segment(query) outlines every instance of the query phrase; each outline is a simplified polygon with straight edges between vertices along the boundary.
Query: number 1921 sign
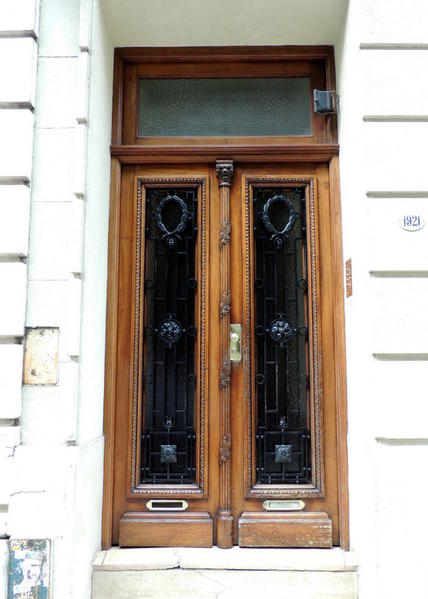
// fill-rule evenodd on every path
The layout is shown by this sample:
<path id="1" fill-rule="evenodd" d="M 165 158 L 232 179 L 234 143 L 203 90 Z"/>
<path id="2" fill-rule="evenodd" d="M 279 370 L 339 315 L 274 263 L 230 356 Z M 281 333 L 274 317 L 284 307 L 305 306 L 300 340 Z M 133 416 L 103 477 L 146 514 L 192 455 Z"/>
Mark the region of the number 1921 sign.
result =
<path id="1" fill-rule="evenodd" d="M 425 225 L 425 220 L 419 215 L 411 214 L 407 214 L 402 216 L 399 222 L 401 228 L 406 231 L 418 231 L 422 229 Z"/>

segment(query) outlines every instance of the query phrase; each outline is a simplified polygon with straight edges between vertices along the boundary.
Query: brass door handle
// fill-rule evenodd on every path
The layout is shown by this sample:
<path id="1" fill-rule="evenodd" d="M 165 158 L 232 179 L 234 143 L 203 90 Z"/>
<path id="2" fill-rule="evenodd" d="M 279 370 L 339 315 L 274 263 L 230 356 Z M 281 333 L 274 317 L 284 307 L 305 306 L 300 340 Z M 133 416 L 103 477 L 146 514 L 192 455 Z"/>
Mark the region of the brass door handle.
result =
<path id="1" fill-rule="evenodd" d="M 242 358 L 241 346 L 242 334 L 242 328 L 240 324 L 230 324 L 230 360 L 233 362 L 240 362 Z"/>

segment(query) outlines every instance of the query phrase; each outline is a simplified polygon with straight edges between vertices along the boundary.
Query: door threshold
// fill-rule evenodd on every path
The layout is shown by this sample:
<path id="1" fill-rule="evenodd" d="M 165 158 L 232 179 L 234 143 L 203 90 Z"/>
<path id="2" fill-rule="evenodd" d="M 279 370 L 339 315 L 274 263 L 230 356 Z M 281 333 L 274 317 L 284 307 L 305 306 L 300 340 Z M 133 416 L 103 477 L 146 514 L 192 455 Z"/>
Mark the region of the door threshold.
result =
<path id="1" fill-rule="evenodd" d="M 358 572 L 358 558 L 352 551 L 345 551 L 337 547 L 330 549 L 278 549 L 246 548 L 234 547 L 230 549 L 221 549 L 217 547 L 202 548 L 123 548 L 114 547 L 108 550 L 99 552 L 94 559 L 93 566 L 93 571 L 128 571 L 177 569 L 196 570 L 245 570 L 280 571 Z"/>

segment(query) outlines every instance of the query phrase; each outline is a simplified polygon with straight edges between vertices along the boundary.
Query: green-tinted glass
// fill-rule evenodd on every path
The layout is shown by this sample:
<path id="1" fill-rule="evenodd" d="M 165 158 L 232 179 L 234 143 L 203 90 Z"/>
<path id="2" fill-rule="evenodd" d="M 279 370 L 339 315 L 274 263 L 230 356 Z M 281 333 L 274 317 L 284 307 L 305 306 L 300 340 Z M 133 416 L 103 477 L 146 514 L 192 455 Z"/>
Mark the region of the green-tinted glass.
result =
<path id="1" fill-rule="evenodd" d="M 221 78 L 219 79 L 141 79 L 139 83 L 139 113 L 138 136 L 247 136 L 311 135 L 310 86 L 310 78 Z"/>

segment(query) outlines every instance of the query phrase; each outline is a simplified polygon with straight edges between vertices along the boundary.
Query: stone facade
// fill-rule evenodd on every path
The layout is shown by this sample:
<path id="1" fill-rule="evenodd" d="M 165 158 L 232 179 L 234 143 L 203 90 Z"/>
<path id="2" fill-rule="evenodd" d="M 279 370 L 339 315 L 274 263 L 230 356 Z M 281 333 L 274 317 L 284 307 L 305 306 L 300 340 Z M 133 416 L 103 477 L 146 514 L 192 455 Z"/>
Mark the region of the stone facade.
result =
<path id="1" fill-rule="evenodd" d="M 0 94 L 0 196 L 0 277 L 5 290 L 0 301 L 0 379 L 1 383 L 0 428 L 1 473 L 0 502 L 1 566 L 5 574 L 8 538 L 48 538 L 52 540 L 51 597 L 88 597 L 90 593 L 91 562 L 100 544 L 100 517 L 102 486 L 102 424 L 108 203 L 112 52 L 105 56 L 105 41 L 99 35 L 100 19 L 98 4 L 88 1 L 25 0 L 1 3 L 0 12 L 0 47 L 2 83 Z M 24 328 L 59 327 L 59 343 L 57 385 L 21 385 Z M 2 576 L 0 597 L 4 597 L 6 576 Z M 91 58 L 94 62 L 90 81 Z"/>

